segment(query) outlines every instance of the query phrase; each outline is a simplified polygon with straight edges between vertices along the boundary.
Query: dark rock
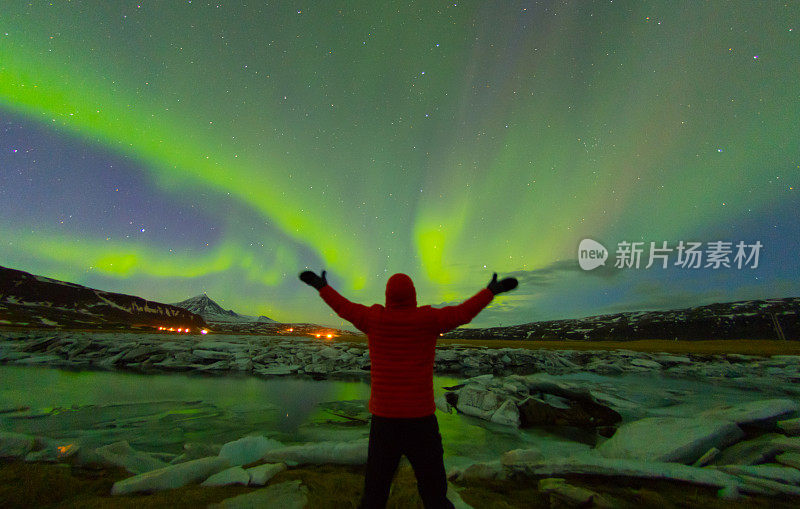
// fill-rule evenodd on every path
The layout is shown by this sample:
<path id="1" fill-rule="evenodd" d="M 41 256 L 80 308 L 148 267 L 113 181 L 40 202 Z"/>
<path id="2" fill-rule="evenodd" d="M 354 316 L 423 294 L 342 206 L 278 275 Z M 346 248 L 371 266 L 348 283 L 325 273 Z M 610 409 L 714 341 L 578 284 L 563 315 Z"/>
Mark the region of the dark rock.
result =
<path id="1" fill-rule="evenodd" d="M 123 362 L 127 363 L 131 363 L 140 362 L 150 357 L 154 351 L 153 347 L 145 346 L 139 346 L 141 347 L 134 348 L 125 353 L 121 360 Z"/>
<path id="2" fill-rule="evenodd" d="M 52 337 L 36 340 L 30 343 L 21 349 L 21 351 L 26 352 L 41 352 L 47 349 L 57 341 L 57 336 L 52 336 Z"/>
<path id="3" fill-rule="evenodd" d="M 573 426 L 584 428 L 606 427 L 615 425 L 622 419 L 619 413 L 595 401 L 589 396 L 575 395 L 572 399 L 560 398 L 557 402 L 552 400 L 550 402 L 534 397 L 529 397 L 519 404 L 521 427 L 527 427 L 548 425 Z"/>

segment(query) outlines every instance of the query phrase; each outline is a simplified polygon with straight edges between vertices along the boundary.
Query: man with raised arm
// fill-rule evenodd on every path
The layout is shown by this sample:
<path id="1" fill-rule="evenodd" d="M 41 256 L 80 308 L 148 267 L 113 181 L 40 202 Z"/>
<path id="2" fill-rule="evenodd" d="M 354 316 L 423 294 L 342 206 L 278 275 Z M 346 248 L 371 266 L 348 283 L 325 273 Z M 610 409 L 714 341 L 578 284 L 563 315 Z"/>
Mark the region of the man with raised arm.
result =
<path id="1" fill-rule="evenodd" d="M 436 342 L 439 335 L 471 321 L 497 294 L 514 289 L 518 283 L 514 277 L 498 281 L 496 272 L 488 285 L 462 304 L 440 308 L 417 305 L 415 288 L 410 276 L 400 273 L 392 275 L 387 282 L 385 305 L 375 304 L 369 307 L 349 301 L 328 285 L 325 270 L 319 276 L 309 270 L 299 275 L 302 281 L 318 290 L 321 297 L 339 316 L 367 335 L 371 367 L 371 392 L 368 411 L 372 414 L 364 492 L 361 502 L 361 508 L 382 508 L 386 505 L 392 480 L 401 456 L 405 454 L 412 466 L 417 480 L 419 494 L 426 508 L 453 508 L 452 504 L 446 497 L 447 483 L 443 460 L 443 448 L 436 418 L 433 388 L 433 370 Z"/>

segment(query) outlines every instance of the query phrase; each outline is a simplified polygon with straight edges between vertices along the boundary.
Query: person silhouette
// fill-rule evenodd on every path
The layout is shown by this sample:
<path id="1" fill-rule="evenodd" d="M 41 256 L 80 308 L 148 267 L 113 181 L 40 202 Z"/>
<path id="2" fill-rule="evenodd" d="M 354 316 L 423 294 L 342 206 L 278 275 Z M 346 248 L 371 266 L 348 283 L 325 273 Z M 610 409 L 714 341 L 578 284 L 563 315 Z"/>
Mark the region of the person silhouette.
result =
<path id="1" fill-rule="evenodd" d="M 411 278 L 402 272 L 392 275 L 386 284 L 385 305 L 375 304 L 369 307 L 349 301 L 329 285 L 324 269 L 320 276 L 309 270 L 298 275 L 302 281 L 318 290 L 321 297 L 337 314 L 367 335 L 371 369 L 369 409 L 371 417 L 367 464 L 361 508 L 385 508 L 394 475 L 402 455 L 407 457 L 414 471 L 420 496 L 426 508 L 454 508 L 446 497 L 447 481 L 444 467 L 442 442 L 435 413 L 433 386 L 433 369 L 436 343 L 441 334 L 469 322 L 499 294 L 516 288 L 519 282 L 513 277 L 498 281 L 496 272 L 487 287 L 459 305 L 436 308 L 429 306 L 417 306 L 415 287 Z"/>

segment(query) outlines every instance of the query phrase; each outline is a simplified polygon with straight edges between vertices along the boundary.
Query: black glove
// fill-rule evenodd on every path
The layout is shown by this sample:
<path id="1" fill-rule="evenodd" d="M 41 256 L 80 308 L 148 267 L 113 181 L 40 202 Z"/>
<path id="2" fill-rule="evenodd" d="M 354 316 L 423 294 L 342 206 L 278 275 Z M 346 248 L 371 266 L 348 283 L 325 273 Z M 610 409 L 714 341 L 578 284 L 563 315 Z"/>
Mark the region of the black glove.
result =
<path id="1" fill-rule="evenodd" d="M 512 290 L 518 286 L 518 280 L 512 277 L 503 279 L 499 281 L 497 279 L 497 273 L 494 273 L 492 279 L 486 287 L 495 295 Z"/>
<path id="2" fill-rule="evenodd" d="M 324 269 L 321 274 L 321 277 L 316 275 L 313 271 L 305 271 L 300 274 L 299 277 L 302 281 L 318 290 L 322 288 L 327 285 L 326 275 L 326 271 Z"/>

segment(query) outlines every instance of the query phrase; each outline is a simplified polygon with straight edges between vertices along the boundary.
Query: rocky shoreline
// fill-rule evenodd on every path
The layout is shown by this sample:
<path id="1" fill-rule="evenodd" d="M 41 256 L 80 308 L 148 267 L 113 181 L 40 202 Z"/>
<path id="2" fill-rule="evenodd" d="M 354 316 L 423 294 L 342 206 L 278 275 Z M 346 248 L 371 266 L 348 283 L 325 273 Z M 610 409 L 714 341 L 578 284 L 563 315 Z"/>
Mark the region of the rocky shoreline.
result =
<path id="1" fill-rule="evenodd" d="M 527 442 L 523 448 L 506 450 L 492 461 L 446 457 L 449 478 L 456 483 L 450 493 L 457 507 L 470 507 L 459 499 L 456 487 L 480 480 L 538 480 L 539 491 L 566 505 L 615 507 L 615 501 L 563 479 L 578 476 L 663 480 L 711 487 L 725 500 L 751 496 L 800 496 L 800 356 L 682 355 L 626 351 L 567 351 L 478 348 L 456 345 L 436 349 L 436 373 L 460 380 L 437 398 L 437 408 L 461 419 L 477 419 L 497 433 L 524 428 L 583 429 L 592 440 L 552 443 Z M 301 338 L 215 335 L 211 337 L 30 331 L 0 333 L 0 364 L 98 370 L 129 370 L 142 373 L 189 372 L 227 376 L 238 374 L 261 377 L 368 378 L 370 360 L 365 345 Z M 269 483 L 272 474 L 303 465 L 362 465 L 366 462 L 367 440 L 283 443 L 271 436 L 247 436 L 224 444 L 186 443 L 182 454 L 135 450 L 125 440 L 99 446 L 78 442 L 68 444 L 45 436 L 0 431 L 0 458 L 124 468 L 131 476 L 116 482 L 111 492 L 118 495 L 166 490 L 190 484 L 209 486 L 237 484 L 254 488 L 240 500 L 225 501 L 220 507 L 234 507 L 260 500 L 283 500 L 282 505 L 302 507 L 309 488 L 298 481 Z M 714 393 L 721 386 L 736 392 L 733 400 Z M 360 416 L 366 411 L 362 404 L 353 410 Z M 693 383 L 694 390 L 681 389 L 682 383 Z"/>
<path id="2" fill-rule="evenodd" d="M 343 377 L 369 377 L 369 355 L 365 344 L 337 342 L 311 338 L 275 336 L 226 335 L 203 336 L 118 333 L 29 331 L 25 332 L 0 331 L 0 364 L 33 365 L 82 369 L 124 369 L 145 372 L 198 372 L 214 374 L 240 373 L 266 377 L 292 375 L 303 375 L 316 378 Z M 434 368 L 436 374 L 470 377 L 487 374 L 497 375 L 543 373 L 555 375 L 583 372 L 612 375 L 659 373 L 663 377 L 717 379 L 736 385 L 756 386 L 760 384 L 791 383 L 800 382 L 800 356 L 782 355 L 767 357 L 737 354 L 715 355 L 681 355 L 623 350 L 539 350 L 520 348 L 491 348 L 457 345 L 437 347 Z"/>

